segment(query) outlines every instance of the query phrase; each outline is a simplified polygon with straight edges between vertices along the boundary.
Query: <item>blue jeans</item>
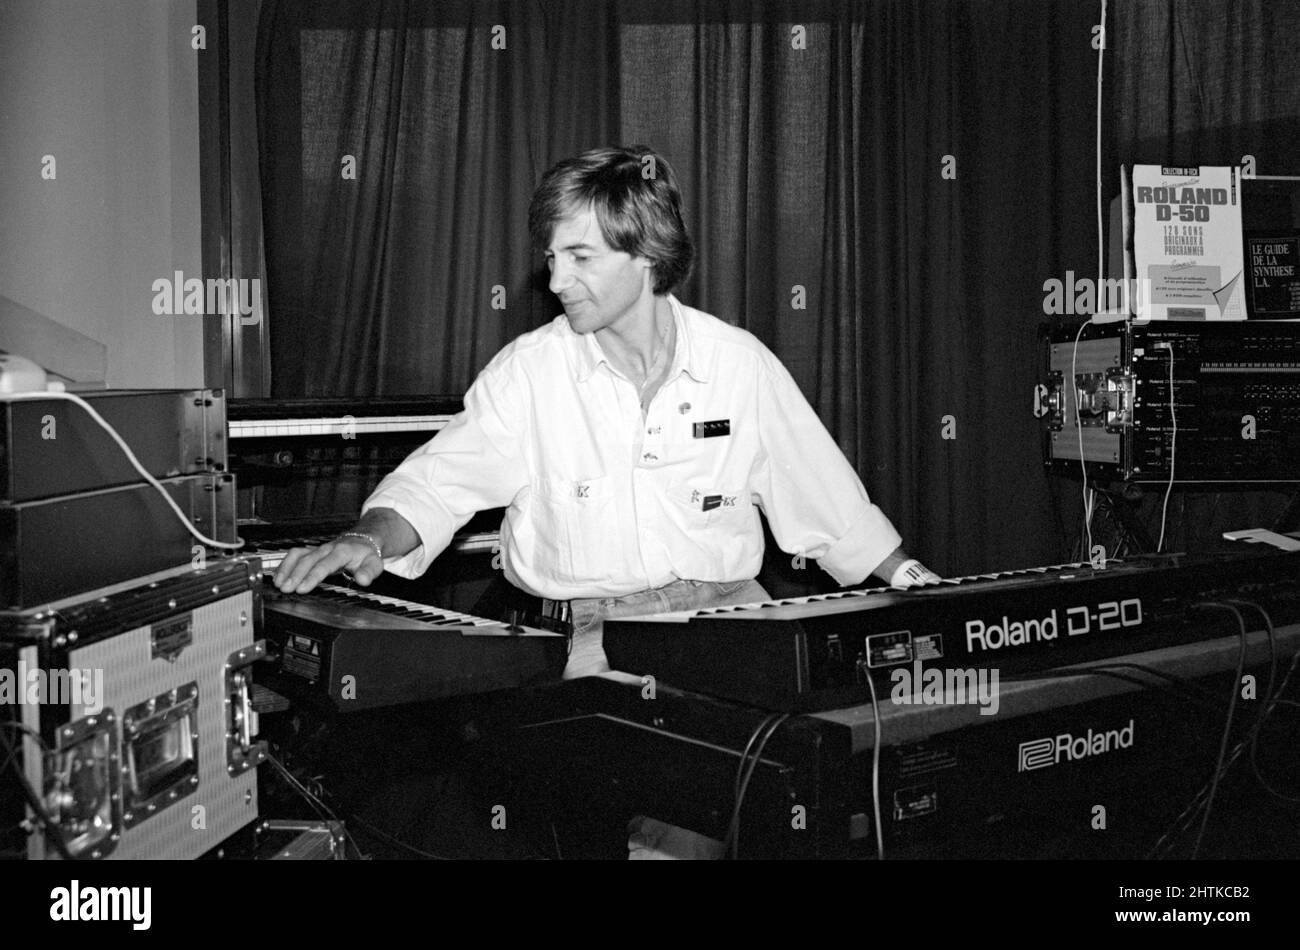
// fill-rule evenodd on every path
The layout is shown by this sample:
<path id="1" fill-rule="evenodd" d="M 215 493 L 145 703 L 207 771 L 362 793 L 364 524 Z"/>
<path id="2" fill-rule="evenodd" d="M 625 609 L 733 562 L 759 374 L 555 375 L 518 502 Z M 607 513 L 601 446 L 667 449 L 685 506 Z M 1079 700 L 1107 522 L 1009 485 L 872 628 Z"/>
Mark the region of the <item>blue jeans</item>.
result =
<path id="1" fill-rule="evenodd" d="M 604 620 L 683 610 L 757 602 L 771 599 L 763 587 L 754 580 L 719 582 L 679 580 L 662 587 L 613 598 L 584 598 L 571 601 L 570 614 L 573 630 L 568 660 L 563 676 L 568 679 L 610 672 L 610 667 L 602 647 Z"/>

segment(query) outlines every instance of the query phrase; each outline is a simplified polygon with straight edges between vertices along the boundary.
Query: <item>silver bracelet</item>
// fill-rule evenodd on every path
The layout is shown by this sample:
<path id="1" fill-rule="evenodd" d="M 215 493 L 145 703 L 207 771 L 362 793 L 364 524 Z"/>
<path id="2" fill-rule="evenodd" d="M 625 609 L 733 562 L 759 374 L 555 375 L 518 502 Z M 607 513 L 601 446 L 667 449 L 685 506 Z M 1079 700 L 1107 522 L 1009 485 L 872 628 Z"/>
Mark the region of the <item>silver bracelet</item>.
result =
<path id="1" fill-rule="evenodd" d="M 338 539 L 349 537 L 354 537 L 362 539 L 369 543 L 373 548 L 376 554 L 382 561 L 384 558 L 380 542 L 371 535 L 355 531 L 350 531 L 339 534 Z"/>

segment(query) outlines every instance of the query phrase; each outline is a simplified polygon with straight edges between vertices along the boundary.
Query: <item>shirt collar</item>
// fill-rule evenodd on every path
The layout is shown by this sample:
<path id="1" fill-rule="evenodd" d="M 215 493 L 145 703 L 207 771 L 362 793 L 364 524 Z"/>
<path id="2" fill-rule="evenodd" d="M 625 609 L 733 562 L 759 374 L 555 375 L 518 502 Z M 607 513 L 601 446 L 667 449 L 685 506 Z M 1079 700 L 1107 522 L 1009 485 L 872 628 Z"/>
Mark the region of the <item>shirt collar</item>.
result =
<path id="1" fill-rule="evenodd" d="M 701 348 L 705 342 L 696 338 L 691 332 L 690 320 L 686 311 L 671 292 L 667 297 L 673 315 L 676 337 L 674 360 L 667 379 L 671 380 L 684 371 L 693 379 L 702 383 L 709 382 L 704 370 L 708 363 Z M 570 327 L 570 332 L 577 340 L 576 378 L 580 382 L 585 382 L 594 374 L 601 364 L 609 362 L 593 333 L 575 334 Z"/>

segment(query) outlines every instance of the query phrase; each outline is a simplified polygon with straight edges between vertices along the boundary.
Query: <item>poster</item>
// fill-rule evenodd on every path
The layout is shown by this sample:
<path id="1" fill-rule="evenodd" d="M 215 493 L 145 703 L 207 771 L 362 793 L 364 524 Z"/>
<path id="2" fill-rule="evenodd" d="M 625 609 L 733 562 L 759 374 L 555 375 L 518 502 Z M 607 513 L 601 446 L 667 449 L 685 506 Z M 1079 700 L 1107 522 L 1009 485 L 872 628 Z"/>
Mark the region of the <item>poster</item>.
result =
<path id="1" fill-rule="evenodd" d="M 1139 319 L 1196 320 L 1243 320 L 1247 317 L 1243 251 L 1240 170 L 1236 167 L 1176 167 L 1153 165 L 1135 165 L 1132 172 L 1133 240 L 1135 275 L 1139 283 L 1137 315 Z"/>

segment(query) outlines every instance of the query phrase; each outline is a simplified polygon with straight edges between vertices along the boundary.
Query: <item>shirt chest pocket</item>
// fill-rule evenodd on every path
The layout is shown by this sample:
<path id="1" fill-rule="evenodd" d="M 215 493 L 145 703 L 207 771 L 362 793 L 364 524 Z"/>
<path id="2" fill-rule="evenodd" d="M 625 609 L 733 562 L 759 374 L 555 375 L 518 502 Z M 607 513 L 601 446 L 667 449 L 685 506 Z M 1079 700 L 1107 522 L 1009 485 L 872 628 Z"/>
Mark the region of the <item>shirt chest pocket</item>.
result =
<path id="1" fill-rule="evenodd" d="M 540 481 L 535 496 L 536 521 L 538 552 L 559 578 L 570 582 L 599 580 L 621 556 L 619 526 L 613 523 L 615 515 L 613 484 L 608 476 L 580 480 L 552 478 Z"/>
<path id="2" fill-rule="evenodd" d="M 669 492 L 687 527 L 743 526 L 748 523 L 753 507 L 749 492 L 744 489 L 724 490 L 702 489 L 686 485 L 678 485 Z"/>

